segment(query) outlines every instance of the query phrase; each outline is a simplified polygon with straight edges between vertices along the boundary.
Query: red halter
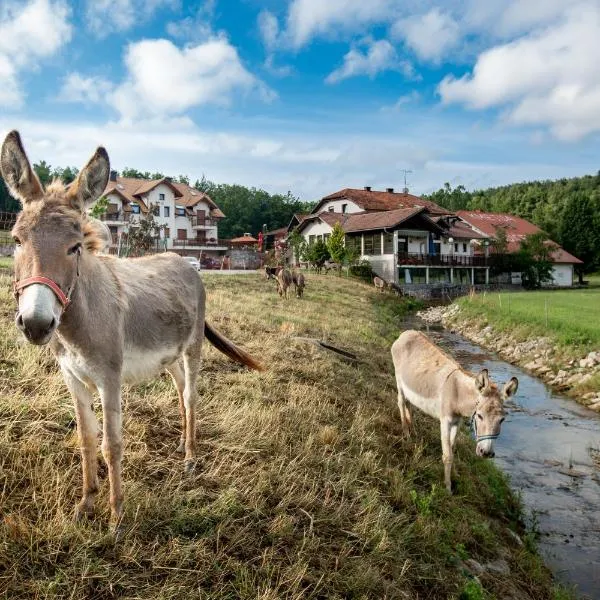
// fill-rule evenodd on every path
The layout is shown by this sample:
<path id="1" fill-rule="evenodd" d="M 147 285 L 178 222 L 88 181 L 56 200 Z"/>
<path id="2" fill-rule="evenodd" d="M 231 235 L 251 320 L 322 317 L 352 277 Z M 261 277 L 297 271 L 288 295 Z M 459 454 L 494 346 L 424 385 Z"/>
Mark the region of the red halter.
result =
<path id="1" fill-rule="evenodd" d="M 81 255 L 81 249 L 78 249 L 77 253 L 76 274 L 66 295 L 61 288 L 56 282 L 49 278 L 44 276 L 35 276 L 16 281 L 13 282 L 13 289 L 15 297 L 18 299 L 19 293 L 28 286 L 35 284 L 41 284 L 51 289 L 61 304 L 63 312 L 64 312 L 71 302 L 71 295 L 75 286 L 75 283 L 79 275 L 79 263 Z"/>
<path id="2" fill-rule="evenodd" d="M 54 281 L 46 277 L 40 276 L 36 276 L 13 282 L 13 289 L 16 297 L 18 297 L 20 291 L 29 286 L 35 284 L 41 284 L 46 286 L 52 290 L 63 307 L 63 311 L 67 308 L 70 303 L 70 299 Z"/>

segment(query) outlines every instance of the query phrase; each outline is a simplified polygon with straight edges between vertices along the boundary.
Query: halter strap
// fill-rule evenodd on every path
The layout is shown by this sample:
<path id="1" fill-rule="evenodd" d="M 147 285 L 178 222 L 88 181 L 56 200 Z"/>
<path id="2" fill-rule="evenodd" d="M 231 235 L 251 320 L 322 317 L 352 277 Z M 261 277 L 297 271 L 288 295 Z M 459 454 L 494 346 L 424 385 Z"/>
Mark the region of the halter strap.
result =
<path id="1" fill-rule="evenodd" d="M 79 263 L 81 255 L 81 251 L 80 248 L 77 252 L 76 274 L 66 295 L 61 288 L 56 282 L 49 278 L 44 276 L 35 276 L 16 281 L 13 282 L 13 291 L 15 296 L 18 300 L 19 293 L 28 286 L 35 284 L 41 284 L 51 289 L 61 304 L 63 313 L 71 303 L 71 296 L 75 286 L 75 283 L 79 275 Z"/>
<path id="2" fill-rule="evenodd" d="M 18 296 L 20 291 L 33 284 L 41 284 L 51 289 L 61 304 L 64 311 L 70 303 L 70 290 L 68 295 L 65 294 L 57 283 L 47 277 L 41 276 L 34 276 L 14 282 L 13 287 L 15 295 Z"/>
<path id="3" fill-rule="evenodd" d="M 479 402 L 476 406 L 474 411 L 470 419 L 470 429 L 472 433 L 474 439 L 478 442 L 488 440 L 494 440 L 499 437 L 500 433 L 494 434 L 482 435 L 478 435 L 477 430 L 476 415 Z"/>

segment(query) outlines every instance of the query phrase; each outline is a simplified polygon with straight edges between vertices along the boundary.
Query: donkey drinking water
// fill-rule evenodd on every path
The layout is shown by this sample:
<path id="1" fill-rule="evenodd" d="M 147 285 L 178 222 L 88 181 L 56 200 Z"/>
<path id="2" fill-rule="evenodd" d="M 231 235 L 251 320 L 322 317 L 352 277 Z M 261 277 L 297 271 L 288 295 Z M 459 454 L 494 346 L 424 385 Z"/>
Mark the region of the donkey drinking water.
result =
<path id="1" fill-rule="evenodd" d="M 391 352 L 394 364 L 398 390 L 398 403 L 403 429 L 408 430 L 411 424 L 411 415 L 407 402 L 440 421 L 442 448 L 446 489 L 451 492 L 451 474 L 455 439 L 462 417 L 470 418 L 473 430 L 477 441 L 476 452 L 479 457 L 494 457 L 493 442 L 498 437 L 505 414 L 503 404 L 504 399 L 514 395 L 518 387 L 518 380 L 513 376 L 500 392 L 496 385 L 490 382 L 487 369 L 482 369 L 476 377 L 462 369 L 460 365 L 433 343 L 423 333 L 411 330 L 402 333 L 392 346 Z"/>
<path id="2" fill-rule="evenodd" d="M 95 497 L 98 491 L 97 460 L 97 423 L 93 408 L 92 392 L 99 391 L 103 415 L 102 451 L 108 467 L 110 490 L 111 521 L 116 524 L 121 520 L 123 506 L 121 471 L 122 445 L 121 383 L 140 381 L 165 370 L 170 373 L 177 387 L 182 424 L 182 434 L 178 450 L 185 453 L 185 466 L 191 468 L 195 453 L 196 386 L 204 337 L 233 360 L 255 369 L 261 368 L 258 362 L 211 327 L 205 320 L 205 292 L 200 278 L 192 266 L 175 254 L 167 253 L 136 259 L 123 259 L 95 254 L 99 248 L 98 230 L 86 215 L 86 209 L 104 192 L 109 172 L 109 158 L 104 148 L 99 148 L 68 189 L 61 182 L 54 182 L 44 189 L 31 167 L 17 132 L 13 130 L 6 138 L 0 152 L 0 164 L 2 175 L 12 195 L 21 201 L 23 207 L 12 232 L 16 243 L 14 288 L 18 303 L 17 326 L 31 343 L 39 345 L 50 343 L 74 402 L 82 457 L 83 497 L 77 508 L 77 518 L 93 514 Z"/>

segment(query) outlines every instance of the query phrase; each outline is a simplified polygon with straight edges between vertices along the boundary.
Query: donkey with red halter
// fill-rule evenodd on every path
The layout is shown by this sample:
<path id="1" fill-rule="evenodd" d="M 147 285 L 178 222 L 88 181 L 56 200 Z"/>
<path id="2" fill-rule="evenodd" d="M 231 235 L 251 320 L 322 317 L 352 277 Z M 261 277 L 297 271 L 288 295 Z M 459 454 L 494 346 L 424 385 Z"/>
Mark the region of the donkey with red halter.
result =
<path id="1" fill-rule="evenodd" d="M 176 254 L 167 253 L 136 259 L 123 259 L 97 254 L 102 242 L 98 237 L 98 229 L 87 216 L 87 209 L 104 191 L 109 175 L 109 159 L 104 147 L 98 149 L 68 189 L 61 182 L 54 182 L 44 189 L 31 167 L 17 132 L 13 130 L 6 138 L 0 152 L 0 169 L 10 192 L 23 206 L 12 232 L 16 243 L 14 292 L 18 301 L 17 326 L 31 344 L 50 344 L 74 401 L 82 457 L 83 497 L 77 508 L 76 517 L 92 515 L 99 486 L 97 471 L 97 423 L 93 408 L 93 392 L 99 392 L 103 415 L 102 451 L 107 464 L 110 488 L 111 521 L 116 525 L 122 517 L 123 499 L 121 475 L 122 444 L 121 384 L 145 380 L 165 370 L 172 376 L 178 391 L 182 428 L 179 451 L 185 452 L 185 467 L 192 467 L 195 454 L 197 380 L 204 337 L 233 360 L 255 369 L 261 369 L 260 364 L 205 322 L 205 294 L 201 279 L 193 267 Z"/>

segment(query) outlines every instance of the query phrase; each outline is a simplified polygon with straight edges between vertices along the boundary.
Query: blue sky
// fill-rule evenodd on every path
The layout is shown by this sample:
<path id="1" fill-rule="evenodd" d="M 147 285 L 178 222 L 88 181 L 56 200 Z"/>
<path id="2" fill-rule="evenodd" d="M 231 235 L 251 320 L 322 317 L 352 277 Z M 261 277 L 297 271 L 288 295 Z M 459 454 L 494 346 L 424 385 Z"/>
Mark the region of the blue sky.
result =
<path id="1" fill-rule="evenodd" d="M 45 159 L 53 165 L 82 165 L 97 145 L 105 145 L 116 169 L 128 166 L 153 170 L 261 187 L 274 192 L 289 191 L 311 201 L 343 187 L 403 187 L 403 169 L 410 169 L 409 186 L 414 193 L 428 193 L 449 181 L 472 189 L 537 178 L 556 178 L 596 172 L 600 167 L 600 0 L 262 0 L 80 0 L 1 0 L 0 5 L 0 130 L 20 129 L 32 160 Z"/>

